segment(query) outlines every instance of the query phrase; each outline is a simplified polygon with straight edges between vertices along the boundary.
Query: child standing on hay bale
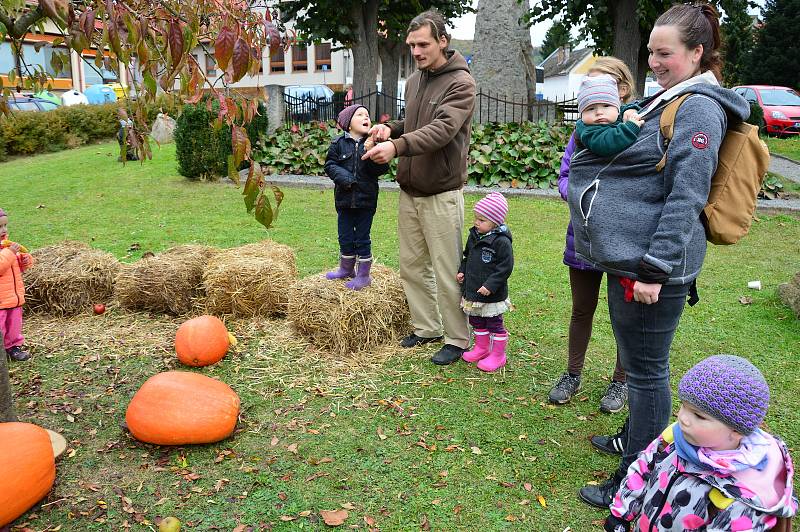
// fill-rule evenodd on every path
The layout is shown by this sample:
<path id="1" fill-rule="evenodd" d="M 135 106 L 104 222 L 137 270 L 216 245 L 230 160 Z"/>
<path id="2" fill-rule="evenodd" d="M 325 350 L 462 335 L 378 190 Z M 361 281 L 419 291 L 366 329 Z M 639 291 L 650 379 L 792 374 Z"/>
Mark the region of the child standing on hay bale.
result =
<path id="1" fill-rule="evenodd" d="M 379 188 L 377 178 L 388 170 L 389 164 L 378 164 L 369 159 L 362 162 L 361 158 L 369 147 L 364 147 L 368 140 L 367 133 L 372 126 L 368 111 L 363 105 L 350 105 L 341 111 L 336 121 L 344 133 L 333 141 L 329 149 L 325 165 L 325 171 L 335 184 L 335 205 L 338 216 L 338 237 L 340 248 L 340 257 L 339 268 L 326 274 L 327 280 L 353 278 L 345 284 L 350 289 L 359 290 L 371 284 L 370 270 L 372 262 L 370 231 L 373 219 L 376 211 Z"/>
<path id="2" fill-rule="evenodd" d="M 511 233 L 504 222 L 508 211 L 507 201 L 501 193 L 491 193 L 476 203 L 474 208 L 475 220 L 468 237 L 460 267 L 456 279 L 462 286 L 462 306 L 474 331 L 475 340 L 473 348 L 461 356 L 467 362 L 477 362 L 477 367 L 483 371 L 494 372 L 506 364 L 506 349 L 508 334 L 503 324 L 503 314 L 512 308 L 508 293 L 508 281 L 513 269 L 513 253 Z"/>
<path id="3" fill-rule="evenodd" d="M 17 361 L 22 361 L 30 359 L 30 354 L 22 349 L 24 338 L 22 334 L 22 307 L 25 302 L 24 293 L 24 287 L 21 272 L 33 265 L 33 259 L 20 244 L 8 241 L 8 217 L 5 211 L 0 207 L 0 241 L 2 245 L 0 252 L 0 332 L 3 338 L 3 346 L 9 359 Z"/>

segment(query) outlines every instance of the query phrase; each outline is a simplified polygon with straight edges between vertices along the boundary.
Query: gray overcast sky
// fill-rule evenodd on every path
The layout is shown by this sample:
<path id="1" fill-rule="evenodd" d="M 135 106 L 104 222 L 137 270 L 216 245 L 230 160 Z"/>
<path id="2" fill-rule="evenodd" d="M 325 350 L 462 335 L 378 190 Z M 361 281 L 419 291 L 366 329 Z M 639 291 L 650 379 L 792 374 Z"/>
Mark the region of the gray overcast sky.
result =
<path id="1" fill-rule="evenodd" d="M 473 39 L 475 23 L 475 13 L 471 13 L 452 21 L 452 37 L 458 39 Z M 540 46 L 548 29 L 553 24 L 550 20 L 531 26 L 532 45 L 536 46 Z M 763 6 L 765 0 L 755 0 L 759 6 Z M 474 0 L 472 5 L 476 8 L 479 1 Z M 749 12 L 754 13 L 758 12 L 758 9 L 750 9 Z M 574 30 L 573 35 L 578 34 Z"/>

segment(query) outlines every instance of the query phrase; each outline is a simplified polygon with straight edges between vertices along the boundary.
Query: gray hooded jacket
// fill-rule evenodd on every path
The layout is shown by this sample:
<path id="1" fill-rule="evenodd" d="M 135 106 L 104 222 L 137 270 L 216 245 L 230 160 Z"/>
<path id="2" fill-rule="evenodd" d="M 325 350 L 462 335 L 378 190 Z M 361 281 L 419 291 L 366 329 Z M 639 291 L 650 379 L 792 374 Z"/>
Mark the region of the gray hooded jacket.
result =
<path id="1" fill-rule="evenodd" d="M 717 167 L 719 147 L 726 132 L 728 120 L 745 120 L 749 115 L 749 104 L 735 92 L 708 82 L 706 74 L 697 77 L 698 81 L 676 92 L 675 96 L 685 93 L 693 93 L 679 108 L 664 170 L 658 173 L 656 165 L 664 154 L 665 146 L 659 127 L 659 118 L 667 102 L 663 101 L 646 111 L 645 122 L 635 143 L 611 158 L 598 156 L 585 149 L 575 151 L 570 164 L 568 199 L 578 257 L 594 267 L 619 276 L 637 279 L 641 260 L 667 273 L 669 278 L 666 284 L 687 284 L 696 278 L 702 266 L 706 251 L 706 236 L 699 216 L 708 198 L 711 179 Z"/>

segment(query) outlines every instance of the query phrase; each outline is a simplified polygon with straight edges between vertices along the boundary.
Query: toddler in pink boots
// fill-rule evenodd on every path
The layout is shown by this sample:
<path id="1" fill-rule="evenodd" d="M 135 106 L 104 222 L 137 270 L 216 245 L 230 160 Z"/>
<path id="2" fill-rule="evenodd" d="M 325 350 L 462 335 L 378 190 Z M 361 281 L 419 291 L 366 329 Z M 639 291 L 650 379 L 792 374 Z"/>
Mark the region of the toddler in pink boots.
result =
<path id="1" fill-rule="evenodd" d="M 476 203 L 474 208 L 475 220 L 469 234 L 456 280 L 462 285 L 462 308 L 467 315 L 475 337 L 473 348 L 461 356 L 468 363 L 476 363 L 481 371 L 493 372 L 505 366 L 508 335 L 503 323 L 503 314 L 512 308 L 508 293 L 508 281 L 513 269 L 512 235 L 504 222 L 509 209 L 505 197 L 499 193 L 491 193 Z"/>

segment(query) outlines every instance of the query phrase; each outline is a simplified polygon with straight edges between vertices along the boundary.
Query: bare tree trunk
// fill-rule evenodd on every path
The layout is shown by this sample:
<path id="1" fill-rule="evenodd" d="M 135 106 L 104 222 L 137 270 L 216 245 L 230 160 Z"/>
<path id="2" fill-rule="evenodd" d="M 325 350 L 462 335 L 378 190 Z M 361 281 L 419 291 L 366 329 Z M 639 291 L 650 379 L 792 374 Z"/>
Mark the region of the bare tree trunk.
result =
<path id="1" fill-rule="evenodd" d="M 621 60 L 628 66 L 635 77 L 637 93 L 642 95 L 647 68 L 646 55 L 642 66 L 641 56 L 642 40 L 638 17 L 636 13 L 637 5 L 636 0 L 617 0 L 609 3 L 614 29 L 613 55 Z"/>
<path id="2" fill-rule="evenodd" d="M 0 353 L 0 422 L 10 422 L 17 421 L 17 417 L 13 408 L 13 404 L 10 384 L 6 352 Z M 2 338 L 2 334 L 0 334 L 0 341 Z"/>
<path id="3" fill-rule="evenodd" d="M 378 26 L 378 0 L 365 0 L 361 2 L 355 2 L 351 11 L 351 15 L 357 26 L 357 36 L 352 48 L 354 64 L 353 85 L 353 91 L 354 101 L 358 101 L 358 98 L 376 90 L 376 85 L 379 55 L 377 30 Z M 370 115 L 374 116 L 376 109 L 376 99 L 373 97 L 368 100 L 359 101 L 370 111 Z"/>
<path id="4" fill-rule="evenodd" d="M 398 118 L 398 106 L 395 101 L 400 95 L 397 94 L 397 89 L 399 78 L 400 59 L 406 47 L 404 43 L 400 43 L 389 39 L 380 38 L 378 44 L 381 63 L 381 68 L 382 92 L 385 96 L 381 99 L 379 113 L 388 113 L 392 119 Z"/>

